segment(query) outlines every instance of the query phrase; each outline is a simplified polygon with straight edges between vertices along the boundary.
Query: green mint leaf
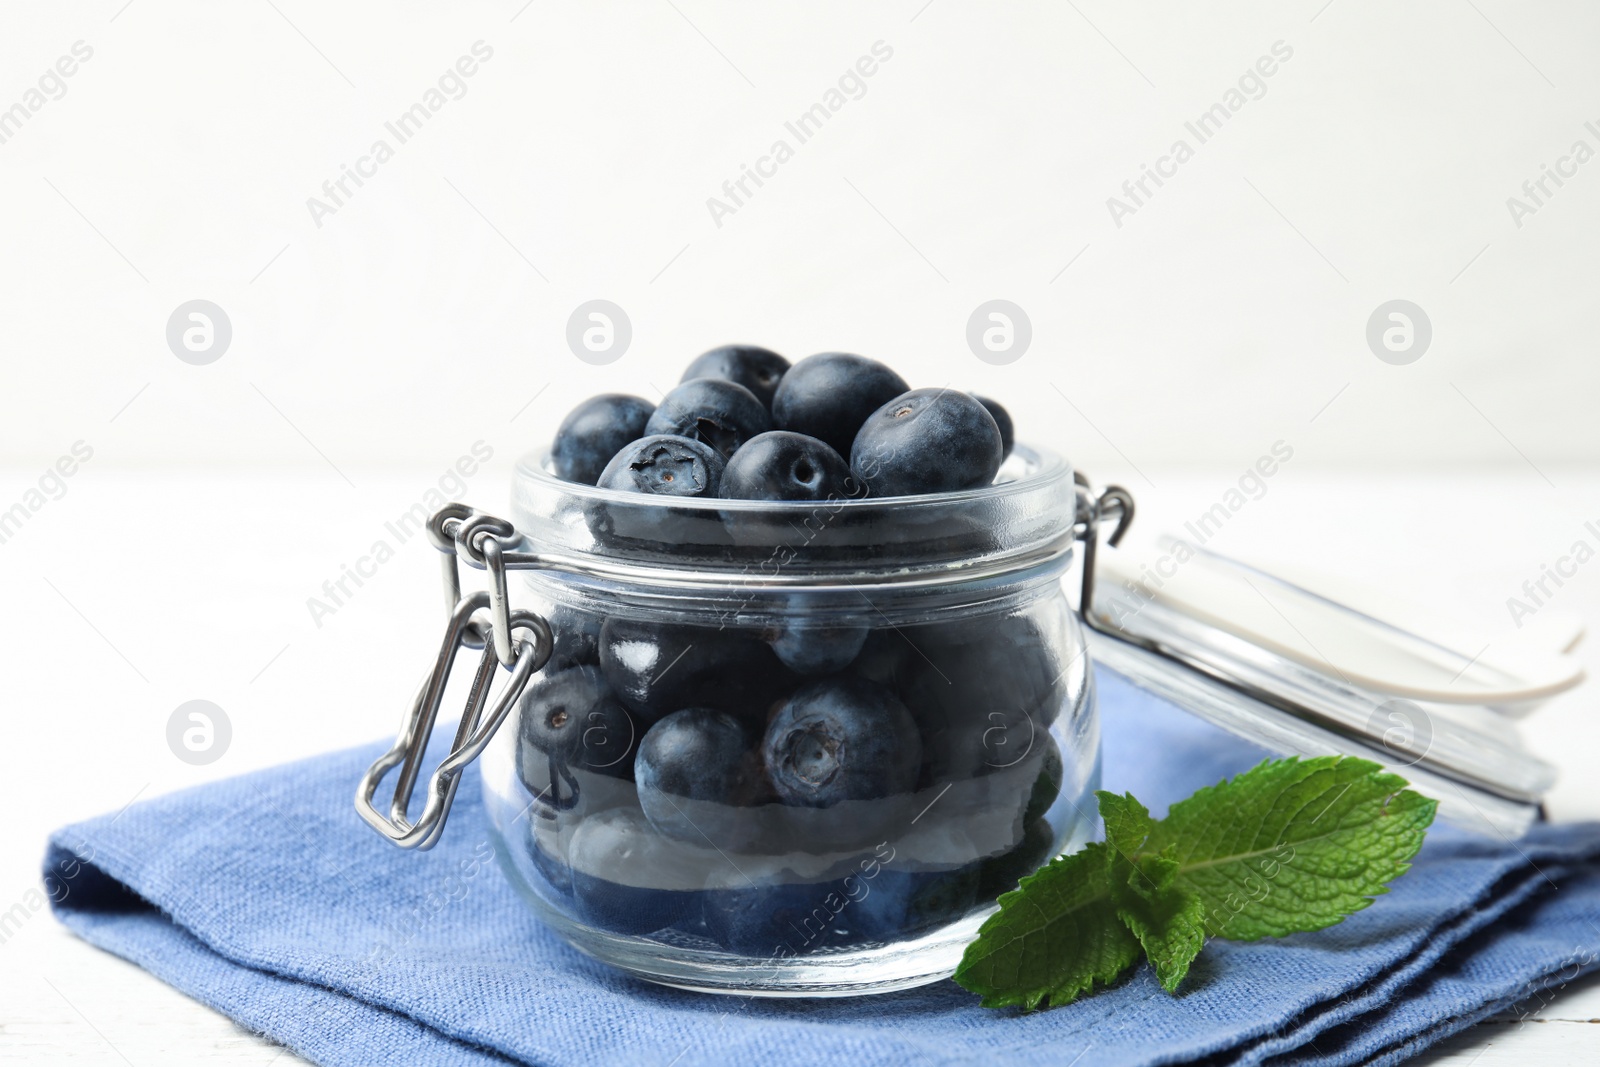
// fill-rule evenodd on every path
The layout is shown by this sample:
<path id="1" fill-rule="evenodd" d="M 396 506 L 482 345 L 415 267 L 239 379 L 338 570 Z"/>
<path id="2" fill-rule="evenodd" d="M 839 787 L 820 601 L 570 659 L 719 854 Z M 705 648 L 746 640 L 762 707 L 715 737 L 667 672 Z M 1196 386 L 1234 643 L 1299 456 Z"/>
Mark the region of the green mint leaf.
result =
<path id="1" fill-rule="evenodd" d="M 1155 823 L 1144 806 L 1130 794 L 1126 793 L 1121 796 L 1102 790 L 1095 793 L 1099 803 L 1099 809 L 1105 828 L 1107 843 L 1114 851 L 1133 858 L 1143 851 L 1145 842 Z"/>
<path id="2" fill-rule="evenodd" d="M 1051 1007 L 1071 1002 L 1097 984 L 1109 984 L 1139 960 L 1140 943 L 1117 917 L 1109 883 L 1111 852 L 1102 844 L 1092 844 L 1074 854 L 1058 858 L 1021 882 L 1018 889 L 1000 897 L 1000 910 L 984 923 L 976 940 L 968 946 L 953 979 L 965 988 L 981 995 L 984 1007 L 1018 1006 L 1030 1011 L 1047 999 Z"/>
<path id="3" fill-rule="evenodd" d="M 1197 895 L 1173 885 L 1162 893 L 1150 896 L 1132 891 L 1131 886 L 1123 886 L 1116 894 L 1118 917 L 1138 939 L 1151 963 L 1162 986 L 1169 992 L 1175 992 L 1205 943 L 1205 905 Z M 1135 873 L 1133 883 L 1138 884 L 1146 875 Z M 1176 861 L 1166 861 L 1175 869 Z"/>
<path id="4" fill-rule="evenodd" d="M 1156 826 L 1147 809 L 1128 793 L 1120 797 L 1104 791 L 1097 793 L 1108 844 L 1112 851 L 1110 881 L 1117 916 L 1138 939 L 1165 990 L 1173 993 L 1204 945 L 1204 906 L 1199 897 L 1177 884 L 1180 867 L 1170 847 L 1162 853 L 1142 855 L 1148 836 Z"/>
<path id="5" fill-rule="evenodd" d="M 1114 980 L 1146 953 L 1163 987 L 1174 992 L 1209 935 L 1244 940 L 1322 929 L 1368 906 L 1390 881 L 1407 871 L 1434 816 L 1437 803 L 1406 788 L 1406 781 L 1369 761 L 1349 757 L 1273 760 L 1177 803 L 1159 823 L 1133 796 L 1097 793 L 1108 842 L 1053 861 L 999 899 L 1000 910 L 983 925 L 954 976 L 959 985 L 980 994 L 986 1007 L 1061 1005 Z"/>
<path id="6" fill-rule="evenodd" d="M 1177 861 L 1176 887 L 1200 899 L 1206 933 L 1238 941 L 1325 928 L 1364 908 L 1410 865 L 1434 816 L 1437 803 L 1405 788 L 1405 780 L 1372 762 L 1349 756 L 1270 761 L 1173 805 L 1167 817 L 1155 825 L 1145 841 L 1145 851 L 1167 854 Z"/>

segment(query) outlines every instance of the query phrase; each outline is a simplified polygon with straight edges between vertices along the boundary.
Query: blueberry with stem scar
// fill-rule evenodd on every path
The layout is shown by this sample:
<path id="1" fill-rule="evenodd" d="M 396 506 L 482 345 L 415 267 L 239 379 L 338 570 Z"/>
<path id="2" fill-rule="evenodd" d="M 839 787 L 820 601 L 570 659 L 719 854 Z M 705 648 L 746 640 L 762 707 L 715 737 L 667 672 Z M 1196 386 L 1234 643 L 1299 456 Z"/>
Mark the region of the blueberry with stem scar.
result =
<path id="1" fill-rule="evenodd" d="M 915 785 L 921 754 L 917 727 L 903 704 L 886 688 L 853 676 L 838 676 L 804 685 L 779 707 L 768 726 L 763 745 L 763 755 L 769 778 L 782 800 L 791 805 L 824 808 L 849 800 L 872 800 L 910 791 Z"/>
<path id="2" fill-rule="evenodd" d="M 561 769 L 579 768 L 609 777 L 626 778 L 632 775 L 633 754 L 639 736 L 633 720 L 612 691 L 598 666 L 580 666 L 539 677 L 522 695 L 519 708 L 520 740 L 519 748 L 523 781 L 537 795 L 543 787 L 559 780 Z M 557 768 L 553 778 L 547 766 Z"/>
<path id="3" fill-rule="evenodd" d="M 687 497 L 711 497 L 716 496 L 724 466 L 723 457 L 712 448 L 696 440 L 664 434 L 649 436 L 626 445 L 607 465 L 598 482 L 600 488 L 647 494 Z"/>
<path id="4" fill-rule="evenodd" d="M 851 446 L 851 469 L 856 478 L 867 486 L 872 496 L 898 496 L 966 490 L 990 484 L 999 470 L 1003 455 L 1001 434 L 992 416 L 973 395 L 946 389 L 918 389 L 900 395 L 873 412 L 862 425 Z"/>

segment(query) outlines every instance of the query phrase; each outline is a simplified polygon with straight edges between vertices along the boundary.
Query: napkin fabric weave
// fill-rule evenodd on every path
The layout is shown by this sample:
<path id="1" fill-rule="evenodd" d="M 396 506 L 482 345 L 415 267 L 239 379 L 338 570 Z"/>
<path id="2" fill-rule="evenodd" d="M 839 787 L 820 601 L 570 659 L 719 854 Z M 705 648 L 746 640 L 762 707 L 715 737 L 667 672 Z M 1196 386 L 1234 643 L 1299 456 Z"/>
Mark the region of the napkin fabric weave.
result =
<path id="1" fill-rule="evenodd" d="M 1062 1065 L 1151 1065 L 1204 1059 L 1218 1064 L 1333 1065 L 1399 1062 L 1476 1020 L 1600 967 L 1600 825 L 1540 826 L 1522 840 L 1477 837 L 1436 825 L 1412 869 L 1371 907 L 1328 930 L 1255 943 L 1209 942 L 1177 996 L 1163 992 L 1145 963 L 1109 990 L 1062 1008 L 1028 1014 L 986 1010 L 950 981 L 896 994 L 837 1000 L 784 1000 L 686 993 L 637 981 L 571 949 L 531 915 L 493 860 L 474 770 L 467 773 L 440 846 L 422 855 L 395 849 L 364 825 L 351 807 L 354 783 L 384 745 L 326 755 L 152 800 L 54 833 L 45 861 L 59 919 L 83 937 L 315 1062 L 328 1065 L 653 1064 L 678 1066 L 804 1062 Z M 1105 788 L 1133 792 L 1157 814 L 1195 790 L 1250 767 L 1267 754 L 1100 670 Z"/>

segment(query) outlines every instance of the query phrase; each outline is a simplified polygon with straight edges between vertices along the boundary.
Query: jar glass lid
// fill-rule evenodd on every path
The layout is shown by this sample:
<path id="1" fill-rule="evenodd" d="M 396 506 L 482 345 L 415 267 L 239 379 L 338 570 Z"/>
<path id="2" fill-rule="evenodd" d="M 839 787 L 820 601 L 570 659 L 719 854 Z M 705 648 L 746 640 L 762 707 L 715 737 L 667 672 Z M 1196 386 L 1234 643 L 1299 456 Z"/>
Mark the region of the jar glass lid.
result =
<path id="1" fill-rule="evenodd" d="M 1146 560 L 1112 548 L 1087 553 L 1082 615 L 1097 664 L 1223 728 L 1286 756 L 1355 755 L 1386 765 L 1440 802 L 1439 817 L 1479 832 L 1518 836 L 1538 815 L 1541 798 L 1554 782 L 1555 768 L 1523 748 L 1515 720 L 1549 697 L 1580 684 L 1584 673 L 1567 649 L 1495 660 L 1467 654 L 1425 635 L 1374 616 L 1271 573 L 1177 538 L 1160 538 L 1157 553 Z"/>

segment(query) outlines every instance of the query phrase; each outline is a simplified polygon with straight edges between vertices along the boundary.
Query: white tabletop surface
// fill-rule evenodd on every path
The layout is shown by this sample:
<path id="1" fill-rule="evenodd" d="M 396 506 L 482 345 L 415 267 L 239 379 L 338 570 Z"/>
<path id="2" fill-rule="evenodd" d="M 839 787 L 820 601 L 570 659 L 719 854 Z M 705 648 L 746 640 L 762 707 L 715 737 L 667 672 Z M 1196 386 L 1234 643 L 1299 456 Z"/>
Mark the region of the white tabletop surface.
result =
<path id="1" fill-rule="evenodd" d="M 88 466 L 60 501 L 52 501 L 0 549 L 0 594 L 7 605 L 0 640 L 11 688 L 5 722 L 7 772 L 0 786 L 0 913 L 38 887 L 42 844 L 50 829 L 151 795 L 388 734 L 430 651 L 440 622 L 436 554 L 418 539 L 409 542 L 319 628 L 305 602 L 386 533 L 383 523 L 422 497 L 441 471 L 346 471 L 350 485 L 324 469 L 288 472 L 197 469 L 156 475 Z M 1600 472 L 1521 465 L 1488 470 L 1358 477 L 1288 465 L 1226 528 L 1215 544 L 1236 553 L 1324 566 L 1416 599 L 1452 618 L 1469 653 L 1509 638 L 1515 629 L 1504 602 L 1583 534 L 1585 519 L 1600 519 Z M 17 1064 L 210 1062 L 285 1066 L 298 1060 L 128 964 L 78 941 L 40 910 L 7 929 L 0 952 L 0 1061 Z M 1467 1031 L 1429 1055 L 1429 1062 L 1454 1064 L 1593 1063 L 1600 1055 L 1600 982 L 1590 980 Z M 1591 770 L 1600 741 L 1592 694 L 1582 691 L 1550 703 L 1525 724 L 1530 746 L 1563 768 L 1549 807 L 1558 820 L 1600 818 L 1600 786 Z M 1239 476 L 1232 470 L 1127 472 L 1141 503 L 1140 530 L 1173 529 L 1217 500 Z M 166 747 L 166 723 L 174 708 L 195 697 L 217 702 L 233 723 L 231 748 L 214 763 L 199 768 L 178 761 Z M 1600 618 L 1600 562 L 1563 586 L 1540 614 Z M 506 470 L 499 460 L 473 479 L 465 498 L 488 510 L 504 507 Z M 37 473 L 4 471 L 5 498 L 15 498 Z M 1583 652 L 1594 670 L 1596 642 Z"/>

